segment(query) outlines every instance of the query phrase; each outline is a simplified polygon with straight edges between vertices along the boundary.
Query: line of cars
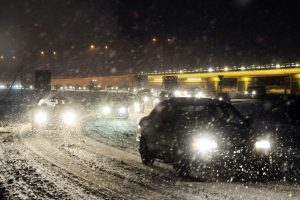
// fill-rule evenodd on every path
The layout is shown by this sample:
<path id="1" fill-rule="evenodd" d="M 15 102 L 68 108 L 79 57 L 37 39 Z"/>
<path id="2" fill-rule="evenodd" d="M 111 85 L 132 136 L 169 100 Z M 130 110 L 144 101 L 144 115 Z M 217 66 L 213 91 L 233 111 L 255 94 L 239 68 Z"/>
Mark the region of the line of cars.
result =
<path id="1" fill-rule="evenodd" d="M 131 114 L 140 113 L 144 113 L 146 105 L 152 102 L 150 96 L 142 95 L 136 95 L 124 93 L 120 94 L 116 93 L 105 93 L 99 93 L 99 97 L 97 94 L 93 94 L 91 99 L 87 100 L 84 98 L 86 102 L 82 102 L 81 101 L 81 105 L 75 104 L 65 97 L 59 94 L 51 94 L 47 95 L 39 100 L 37 106 L 32 109 L 30 117 L 32 126 L 32 130 L 47 129 L 58 129 L 56 128 L 72 129 L 80 127 L 79 120 L 83 113 L 94 113 L 98 118 L 113 119 L 127 119 Z M 83 106 L 82 104 L 87 104 Z"/>

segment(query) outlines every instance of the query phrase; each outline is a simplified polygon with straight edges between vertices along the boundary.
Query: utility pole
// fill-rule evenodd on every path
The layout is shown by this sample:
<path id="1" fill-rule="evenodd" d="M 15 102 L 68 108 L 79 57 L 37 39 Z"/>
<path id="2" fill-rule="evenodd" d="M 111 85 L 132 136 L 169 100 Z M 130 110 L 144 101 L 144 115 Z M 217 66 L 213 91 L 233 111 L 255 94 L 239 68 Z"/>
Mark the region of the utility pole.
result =
<path id="1" fill-rule="evenodd" d="M 160 42 L 160 68 L 161 72 L 163 69 L 163 44 L 161 40 Z"/>

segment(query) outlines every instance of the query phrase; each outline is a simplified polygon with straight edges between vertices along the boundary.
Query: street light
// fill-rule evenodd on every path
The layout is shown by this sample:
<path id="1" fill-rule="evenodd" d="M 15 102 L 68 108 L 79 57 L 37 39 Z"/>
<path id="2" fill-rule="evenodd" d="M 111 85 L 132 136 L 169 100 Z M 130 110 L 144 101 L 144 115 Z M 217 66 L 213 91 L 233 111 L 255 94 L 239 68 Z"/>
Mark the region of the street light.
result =
<path id="1" fill-rule="evenodd" d="M 57 54 L 57 52 L 56 51 L 52 51 L 48 49 L 46 50 L 41 50 L 40 52 L 40 56 L 44 58 L 40 58 L 43 60 L 41 60 L 42 64 L 44 63 L 47 67 L 47 64 L 49 68 L 50 67 L 50 63 L 51 55 L 56 56 Z M 45 59 L 47 60 L 44 60 Z"/>
<path id="2" fill-rule="evenodd" d="M 90 47 L 91 50 L 95 49 L 95 45 L 91 44 Z"/>

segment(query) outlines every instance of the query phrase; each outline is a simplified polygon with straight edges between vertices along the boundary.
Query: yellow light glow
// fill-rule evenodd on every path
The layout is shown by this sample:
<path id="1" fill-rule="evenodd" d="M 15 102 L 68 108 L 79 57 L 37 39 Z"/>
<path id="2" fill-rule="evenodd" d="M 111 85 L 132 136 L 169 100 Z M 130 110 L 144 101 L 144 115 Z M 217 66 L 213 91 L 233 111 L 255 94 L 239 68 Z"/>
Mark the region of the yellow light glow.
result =
<path id="1" fill-rule="evenodd" d="M 202 80 L 203 79 L 199 78 L 189 77 L 191 78 L 187 78 L 186 81 L 189 82 L 198 82 Z"/>
<path id="2" fill-rule="evenodd" d="M 280 64 L 276 64 L 276 68 L 280 68 L 281 67 Z"/>
<path id="3" fill-rule="evenodd" d="M 157 81 L 162 82 L 162 78 L 154 78 L 154 81 Z"/>

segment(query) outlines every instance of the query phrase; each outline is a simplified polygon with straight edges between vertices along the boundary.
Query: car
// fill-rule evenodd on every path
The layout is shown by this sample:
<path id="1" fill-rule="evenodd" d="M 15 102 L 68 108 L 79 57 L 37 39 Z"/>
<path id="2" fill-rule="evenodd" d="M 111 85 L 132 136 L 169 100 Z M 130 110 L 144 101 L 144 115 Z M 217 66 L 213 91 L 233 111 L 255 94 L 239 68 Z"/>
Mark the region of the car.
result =
<path id="1" fill-rule="evenodd" d="M 36 107 L 31 110 L 31 119 L 32 131 L 51 129 L 62 129 L 60 128 L 69 129 L 73 129 L 79 127 L 79 117 L 78 108 L 74 109 L 69 100 L 65 97 L 58 95 L 50 95 L 40 99 Z"/>
<path id="2" fill-rule="evenodd" d="M 139 124 L 139 131 L 137 137 L 140 143 L 139 150 L 142 162 L 146 165 L 152 165 L 155 159 L 160 159 L 168 163 L 171 163 L 179 176 L 190 176 L 193 171 L 198 173 L 197 177 L 205 179 L 209 178 L 213 174 L 227 174 L 233 172 L 239 172 L 247 178 L 272 174 L 288 173 L 296 168 L 292 167 L 296 161 L 294 159 L 295 149 L 289 151 L 290 144 L 280 136 L 271 133 L 255 130 L 251 125 L 253 120 L 242 115 L 232 105 L 225 102 L 209 98 L 173 98 L 162 102 L 156 106 L 149 116 L 142 118 Z"/>
<path id="3" fill-rule="evenodd" d="M 40 106 L 54 107 L 58 105 L 66 105 L 70 103 L 70 101 L 65 97 L 60 95 L 54 94 L 50 94 L 40 99 L 39 100 L 37 105 Z"/>
<path id="4" fill-rule="evenodd" d="M 97 117 L 100 118 L 108 118 L 123 119 L 127 119 L 129 116 L 129 109 L 127 104 L 121 101 L 108 101 L 100 103 L 100 106 L 97 112 Z"/>
<path id="5" fill-rule="evenodd" d="M 133 94 L 129 94 L 124 98 L 128 106 L 130 114 L 131 113 L 143 113 L 145 110 L 145 101 L 139 96 Z"/>
<path id="6" fill-rule="evenodd" d="M 231 102 L 231 99 L 228 93 L 216 93 L 214 96 L 217 100 L 222 101 L 229 103 Z"/>
<path id="7" fill-rule="evenodd" d="M 246 92 L 245 90 L 245 95 L 250 97 L 252 98 L 263 99 L 266 95 L 266 87 L 264 86 L 251 86 L 249 87 L 248 88 Z"/>

